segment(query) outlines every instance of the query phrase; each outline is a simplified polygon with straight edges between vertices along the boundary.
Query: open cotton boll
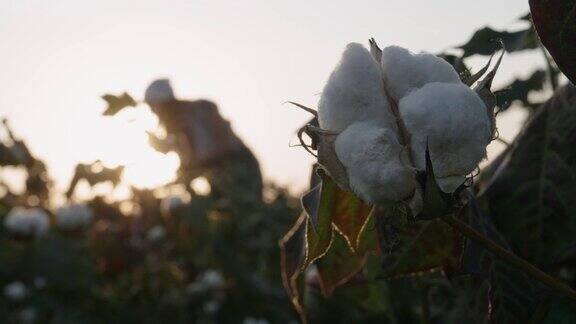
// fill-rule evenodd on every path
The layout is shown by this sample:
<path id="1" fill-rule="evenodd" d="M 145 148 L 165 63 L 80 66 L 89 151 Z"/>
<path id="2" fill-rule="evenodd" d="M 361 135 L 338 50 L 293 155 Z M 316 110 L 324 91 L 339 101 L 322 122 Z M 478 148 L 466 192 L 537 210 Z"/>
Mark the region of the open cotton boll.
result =
<path id="1" fill-rule="evenodd" d="M 383 76 L 388 90 L 393 99 L 398 101 L 411 92 L 431 82 L 457 83 L 461 82 L 458 74 L 450 64 L 441 58 L 428 53 L 415 54 L 404 48 L 396 46 L 390 46 L 383 49 L 382 60 L 382 66 Z"/>
<path id="2" fill-rule="evenodd" d="M 486 155 L 486 147 L 491 140 L 491 126 L 485 105 L 479 96 L 464 84 L 442 83 L 429 83 L 420 89 L 413 92 L 401 100 L 399 106 L 400 114 L 411 136 L 411 149 L 416 167 L 421 170 L 425 170 L 425 151 L 428 144 L 435 175 L 442 190 L 446 192 L 453 192 L 464 180 L 466 175 L 472 172 Z"/>
<path id="3" fill-rule="evenodd" d="M 16 281 L 9 284 L 4 287 L 3 292 L 4 296 L 9 300 L 15 302 L 23 300 L 27 295 L 28 294 L 28 290 L 24 283 L 20 281 Z"/>
<path id="4" fill-rule="evenodd" d="M 319 125 L 323 129 L 331 131 L 340 132 L 354 122 L 368 119 L 381 121 L 394 128 L 394 118 L 391 112 L 384 92 L 382 76 L 378 64 L 366 48 L 358 43 L 351 43 L 346 48 L 339 64 L 328 79 L 321 96 L 318 106 Z"/>
<path id="5" fill-rule="evenodd" d="M 92 221 L 93 217 L 93 213 L 91 209 L 87 206 L 83 204 L 71 204 L 57 209 L 55 217 L 56 225 L 61 229 L 67 231 L 74 231 L 81 230 L 85 229 L 89 227 Z"/>
<path id="6" fill-rule="evenodd" d="M 337 137 L 335 144 L 336 154 L 346 169 L 351 189 L 362 199 L 370 204 L 403 200 L 413 194 L 415 186 L 413 172 L 403 164 L 401 155 L 405 153 L 397 138 L 396 134 L 391 130 L 380 127 L 378 123 L 373 121 L 358 122 L 351 125 Z"/>
<path id="7" fill-rule="evenodd" d="M 15 207 L 7 215 L 4 221 L 5 226 L 11 234 L 22 237 L 41 236 L 47 232 L 49 228 L 49 217 L 45 211 L 39 208 L 25 209 L 27 208 Z"/>

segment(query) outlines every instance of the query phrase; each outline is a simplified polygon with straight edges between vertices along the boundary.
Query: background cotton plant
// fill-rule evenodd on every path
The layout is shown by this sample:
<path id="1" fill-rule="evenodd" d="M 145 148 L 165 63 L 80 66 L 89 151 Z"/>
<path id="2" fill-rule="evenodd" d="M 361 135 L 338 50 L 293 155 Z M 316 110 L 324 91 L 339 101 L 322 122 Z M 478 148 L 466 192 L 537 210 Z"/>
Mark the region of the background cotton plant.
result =
<path id="1" fill-rule="evenodd" d="M 84 204 L 78 203 L 75 203 L 63 206 L 57 209 L 55 215 L 55 221 L 58 228 L 65 231 L 78 231 L 87 229 L 90 226 L 94 216 L 92 211 L 89 207 Z"/>
<path id="2" fill-rule="evenodd" d="M 50 220 L 48 214 L 43 210 L 39 208 L 31 208 L 15 207 L 7 214 L 4 220 L 4 225 L 13 236 L 24 238 L 35 237 L 39 237 L 47 233 L 50 227 Z"/>

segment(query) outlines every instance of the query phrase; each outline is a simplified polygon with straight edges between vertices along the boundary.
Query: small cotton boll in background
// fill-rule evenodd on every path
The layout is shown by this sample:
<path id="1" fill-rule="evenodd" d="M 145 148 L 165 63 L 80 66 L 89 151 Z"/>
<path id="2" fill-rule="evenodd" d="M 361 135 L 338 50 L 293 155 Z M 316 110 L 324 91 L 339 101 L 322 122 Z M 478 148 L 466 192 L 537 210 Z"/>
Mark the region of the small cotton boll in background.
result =
<path id="1" fill-rule="evenodd" d="M 450 64 L 443 59 L 432 54 L 426 53 L 415 54 L 406 49 L 396 46 L 390 46 L 383 49 L 382 60 L 382 67 L 383 75 L 388 91 L 394 100 L 399 101 L 410 92 L 418 89 L 428 83 L 434 82 L 457 83 L 461 82 L 458 74 Z"/>
<path id="2" fill-rule="evenodd" d="M 46 279 L 42 277 L 35 277 L 33 281 L 34 287 L 38 289 L 41 289 L 46 287 Z"/>
<path id="3" fill-rule="evenodd" d="M 225 280 L 221 272 L 216 270 L 207 270 L 201 275 L 200 280 L 203 284 L 204 284 L 209 288 L 220 288 L 225 284 Z"/>
<path id="4" fill-rule="evenodd" d="M 220 309 L 221 305 L 221 303 L 217 301 L 213 300 L 212 301 L 208 301 L 204 303 L 202 307 L 204 312 L 208 314 L 214 314 Z"/>
<path id="5" fill-rule="evenodd" d="M 162 239 L 166 236 L 166 231 L 164 227 L 159 225 L 157 225 L 148 230 L 146 236 L 149 242 L 156 242 Z"/>
<path id="6" fill-rule="evenodd" d="M 269 321 L 265 319 L 261 318 L 258 318 L 248 317 L 243 320 L 243 324 L 269 324 Z"/>
<path id="7" fill-rule="evenodd" d="M 7 214 L 4 220 L 4 225 L 8 230 L 12 234 L 19 237 L 38 237 L 44 235 L 49 229 L 50 223 L 48 214 L 43 210 L 39 208 L 34 208 L 28 209 L 20 207 L 15 207 Z"/>
<path id="8" fill-rule="evenodd" d="M 5 286 L 3 290 L 4 297 L 11 301 L 16 302 L 23 300 L 27 296 L 28 292 L 28 290 L 26 286 L 20 281 L 15 281 Z"/>
<path id="9" fill-rule="evenodd" d="M 35 323 L 37 319 L 37 312 L 35 308 L 29 306 L 21 310 L 19 315 L 20 323 L 24 324 L 28 324 Z"/>
<path id="10" fill-rule="evenodd" d="M 330 76 L 323 90 L 318 106 L 318 112 L 319 124 L 322 129 L 337 132 L 341 132 L 352 123 L 364 120 L 378 120 L 382 122 L 382 127 L 395 127 L 395 120 L 390 110 L 384 91 L 382 77 L 378 64 L 367 49 L 362 45 L 355 43 L 351 43 L 346 48 L 339 64 Z"/>
<path id="11" fill-rule="evenodd" d="M 55 219 L 57 227 L 65 231 L 77 231 L 87 229 L 90 225 L 93 219 L 93 213 L 91 209 L 84 204 L 71 204 L 66 206 L 58 208 L 55 215 Z"/>
<path id="12" fill-rule="evenodd" d="M 486 155 L 486 146 L 491 142 L 491 125 L 484 102 L 476 93 L 462 83 L 457 84 L 447 83 L 431 83 L 401 99 L 399 106 L 400 114 L 411 136 L 411 148 L 416 167 L 421 170 L 425 170 L 425 151 L 428 144 L 435 175 L 442 190 L 446 192 L 453 192 L 458 186 L 462 184 L 466 176 L 474 170 Z"/>
<path id="13" fill-rule="evenodd" d="M 188 286 L 187 289 L 190 293 L 199 293 L 204 292 L 208 290 L 220 289 L 225 286 L 225 279 L 220 271 L 210 269 L 200 274 L 193 283 Z"/>
<path id="14" fill-rule="evenodd" d="M 405 163 L 409 163 L 406 156 L 406 161 L 402 161 L 402 155 L 407 155 L 403 148 L 398 141 L 397 136 L 393 131 L 379 127 L 378 122 L 361 122 L 353 124 L 338 136 L 335 143 L 336 154 L 346 169 L 351 189 L 363 200 L 373 204 L 377 203 L 403 200 L 413 195 L 415 186 L 414 173 Z"/>

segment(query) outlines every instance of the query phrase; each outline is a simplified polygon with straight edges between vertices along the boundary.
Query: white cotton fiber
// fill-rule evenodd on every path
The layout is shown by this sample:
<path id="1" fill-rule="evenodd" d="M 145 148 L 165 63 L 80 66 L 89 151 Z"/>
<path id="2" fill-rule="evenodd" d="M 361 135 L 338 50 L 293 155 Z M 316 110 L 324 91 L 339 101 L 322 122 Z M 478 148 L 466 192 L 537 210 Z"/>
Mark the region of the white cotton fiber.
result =
<path id="1" fill-rule="evenodd" d="M 486 147 L 491 140 L 491 127 L 485 105 L 479 96 L 473 91 L 463 84 L 445 83 L 429 83 L 420 89 L 413 92 L 401 100 L 399 106 L 401 116 L 408 130 L 411 134 L 411 148 L 416 167 L 421 170 L 425 170 L 425 153 L 427 142 L 429 146 L 431 159 L 436 177 L 443 191 L 450 192 L 457 188 L 464 180 L 466 175 L 472 172 L 486 155 Z"/>
<path id="2" fill-rule="evenodd" d="M 451 65 L 441 58 L 431 54 L 425 53 L 415 54 L 406 49 L 396 46 L 390 46 L 383 49 L 382 60 L 382 66 L 383 76 L 387 87 L 390 94 L 394 100 L 400 101 L 404 96 L 430 82 L 460 83 L 460 79 L 457 73 Z"/>
<path id="3" fill-rule="evenodd" d="M 3 293 L 6 298 L 11 301 L 20 301 L 24 299 L 28 294 L 28 289 L 25 284 L 20 281 L 15 281 L 5 286 L 3 290 Z"/>
<path id="4" fill-rule="evenodd" d="M 376 121 L 354 123 L 338 136 L 335 143 L 335 148 L 338 158 L 346 168 L 351 188 L 360 198 L 369 203 L 377 203 L 402 200 L 412 195 L 414 191 L 414 173 L 404 165 L 402 157 L 403 148 L 399 143 L 395 133 L 391 130 L 380 127 Z"/>
<path id="5" fill-rule="evenodd" d="M 366 48 L 358 43 L 351 43 L 346 48 L 339 64 L 332 73 L 325 86 L 318 106 L 319 122 L 321 128 L 330 131 L 341 132 L 353 122 L 364 120 L 379 120 L 384 124 L 395 125 L 393 116 L 389 108 L 387 98 L 385 97 L 381 72 L 378 64 Z"/>
<path id="6" fill-rule="evenodd" d="M 83 204 L 76 203 L 61 207 L 57 209 L 55 216 L 56 225 L 61 229 L 67 231 L 76 231 L 86 229 L 90 226 L 93 218 L 93 213 L 91 209 L 87 206 Z"/>

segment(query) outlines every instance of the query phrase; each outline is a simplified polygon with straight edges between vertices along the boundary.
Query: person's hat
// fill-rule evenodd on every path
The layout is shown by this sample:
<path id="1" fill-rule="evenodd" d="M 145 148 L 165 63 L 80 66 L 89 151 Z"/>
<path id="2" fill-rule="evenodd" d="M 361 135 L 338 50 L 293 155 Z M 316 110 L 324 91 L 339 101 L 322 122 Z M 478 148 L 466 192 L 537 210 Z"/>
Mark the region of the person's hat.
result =
<path id="1" fill-rule="evenodd" d="M 174 93 L 172 88 L 168 79 L 159 79 L 152 82 L 147 88 L 145 92 L 145 102 L 149 104 L 160 103 L 174 101 L 175 99 Z"/>

